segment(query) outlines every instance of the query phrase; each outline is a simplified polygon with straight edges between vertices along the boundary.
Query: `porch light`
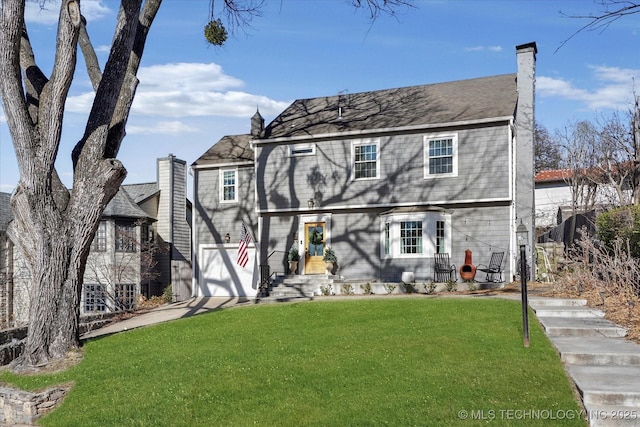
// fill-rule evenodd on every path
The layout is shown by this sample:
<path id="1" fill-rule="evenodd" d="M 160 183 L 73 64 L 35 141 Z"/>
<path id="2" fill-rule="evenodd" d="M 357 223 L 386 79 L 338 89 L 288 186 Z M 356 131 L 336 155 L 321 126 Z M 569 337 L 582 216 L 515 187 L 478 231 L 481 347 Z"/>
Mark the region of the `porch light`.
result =
<path id="1" fill-rule="evenodd" d="M 521 288 L 522 309 L 524 342 L 524 347 L 529 347 L 528 309 L 526 266 L 526 247 L 528 243 L 528 232 L 527 228 L 523 223 L 521 218 L 520 224 L 517 226 L 516 233 L 516 237 L 520 250 L 520 266 Z"/>
<path id="2" fill-rule="evenodd" d="M 229 233 L 226 233 L 225 238 L 225 243 L 230 243 L 231 238 Z"/>
<path id="3" fill-rule="evenodd" d="M 313 209 L 315 205 L 315 202 L 313 198 L 309 199 L 307 203 L 308 203 L 308 207 L 309 209 Z"/>

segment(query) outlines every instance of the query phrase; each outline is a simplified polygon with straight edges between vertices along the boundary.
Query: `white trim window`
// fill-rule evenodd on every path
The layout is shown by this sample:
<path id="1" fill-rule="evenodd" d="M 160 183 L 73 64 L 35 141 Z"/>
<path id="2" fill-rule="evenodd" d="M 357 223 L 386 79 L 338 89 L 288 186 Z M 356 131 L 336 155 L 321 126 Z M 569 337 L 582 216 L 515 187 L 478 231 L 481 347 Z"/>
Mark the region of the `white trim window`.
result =
<path id="1" fill-rule="evenodd" d="M 237 169 L 221 169 L 219 177 L 219 190 L 220 202 L 224 203 L 228 203 L 237 202 L 238 198 L 238 173 Z"/>
<path id="2" fill-rule="evenodd" d="M 378 179 L 380 176 L 380 147 L 379 140 L 375 139 L 370 139 L 366 140 L 352 141 L 352 163 L 353 169 L 352 178 L 355 180 L 370 179 Z"/>
<path id="3" fill-rule="evenodd" d="M 423 254 L 423 221 L 417 221 L 400 221 L 400 254 Z"/>
<path id="4" fill-rule="evenodd" d="M 295 144 L 289 146 L 289 157 L 312 156 L 316 154 L 316 147 L 315 143 L 305 143 L 301 144 Z"/>
<path id="5" fill-rule="evenodd" d="M 439 212 L 426 211 L 421 213 L 390 213 L 382 218 L 380 243 L 381 247 L 380 254 L 381 258 L 431 258 L 437 252 L 450 252 L 451 246 L 451 224 L 450 215 Z"/>
<path id="6" fill-rule="evenodd" d="M 458 138 L 457 134 L 444 134 L 440 135 L 430 135 L 424 136 L 424 178 L 449 177 L 458 176 Z"/>

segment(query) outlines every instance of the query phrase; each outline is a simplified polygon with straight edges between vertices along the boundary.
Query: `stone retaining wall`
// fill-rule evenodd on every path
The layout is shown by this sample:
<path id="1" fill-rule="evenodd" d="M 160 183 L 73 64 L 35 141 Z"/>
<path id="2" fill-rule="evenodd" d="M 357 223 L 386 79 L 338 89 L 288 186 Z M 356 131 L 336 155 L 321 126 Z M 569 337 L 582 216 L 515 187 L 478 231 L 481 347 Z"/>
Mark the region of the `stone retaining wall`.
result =
<path id="1" fill-rule="evenodd" d="M 4 426 L 11 425 L 35 425 L 36 420 L 43 415 L 57 407 L 62 401 L 71 387 L 71 384 L 66 384 L 49 388 L 39 392 L 30 392 L 8 387 L 0 387 L 0 425 Z"/>

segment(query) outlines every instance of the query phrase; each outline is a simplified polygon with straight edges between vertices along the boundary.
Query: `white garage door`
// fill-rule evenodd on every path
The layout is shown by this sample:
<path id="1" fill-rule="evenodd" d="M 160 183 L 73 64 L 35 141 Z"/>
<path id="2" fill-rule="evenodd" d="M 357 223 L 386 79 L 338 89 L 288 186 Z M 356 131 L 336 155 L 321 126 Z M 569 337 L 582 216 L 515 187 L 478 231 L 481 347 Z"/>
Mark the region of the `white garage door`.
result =
<path id="1" fill-rule="evenodd" d="M 257 294 L 259 278 L 259 271 L 257 264 L 255 246 L 248 246 L 248 252 L 249 260 L 245 268 L 237 264 L 237 246 L 229 245 L 212 246 L 208 245 L 201 245 L 199 252 L 200 275 L 198 296 L 209 297 L 255 297 Z"/>

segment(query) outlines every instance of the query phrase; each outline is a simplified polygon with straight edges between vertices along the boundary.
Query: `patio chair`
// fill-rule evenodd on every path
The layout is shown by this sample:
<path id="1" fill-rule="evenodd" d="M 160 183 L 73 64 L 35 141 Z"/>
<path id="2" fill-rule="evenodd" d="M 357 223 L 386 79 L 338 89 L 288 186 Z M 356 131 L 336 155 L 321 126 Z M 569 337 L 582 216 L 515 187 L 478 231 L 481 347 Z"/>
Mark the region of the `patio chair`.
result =
<path id="1" fill-rule="evenodd" d="M 442 283 L 451 280 L 457 281 L 457 278 L 456 268 L 454 264 L 450 264 L 449 255 L 448 253 L 436 253 L 434 256 L 434 269 L 436 282 Z"/>
<path id="2" fill-rule="evenodd" d="M 492 253 L 489 265 L 480 264 L 477 266 L 477 270 L 486 273 L 486 282 L 503 282 L 502 275 L 502 264 L 504 256 L 504 252 L 496 252 Z"/>

